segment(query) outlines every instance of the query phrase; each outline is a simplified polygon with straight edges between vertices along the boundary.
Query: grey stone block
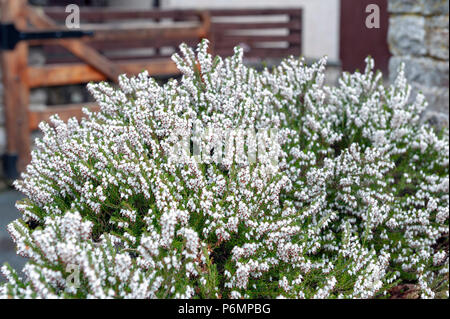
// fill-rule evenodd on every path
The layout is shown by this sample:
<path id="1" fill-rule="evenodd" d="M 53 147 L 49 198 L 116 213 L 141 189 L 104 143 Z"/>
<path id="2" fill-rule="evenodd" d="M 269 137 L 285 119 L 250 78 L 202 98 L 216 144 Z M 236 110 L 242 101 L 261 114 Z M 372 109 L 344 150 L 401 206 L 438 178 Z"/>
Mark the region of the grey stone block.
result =
<path id="1" fill-rule="evenodd" d="M 438 129 L 440 129 L 444 127 L 449 127 L 449 119 L 448 115 L 433 111 L 426 111 L 423 115 L 421 119 L 422 123 L 427 123 L 437 128 Z"/>
<path id="2" fill-rule="evenodd" d="M 423 8 L 423 0 L 389 0 L 388 5 L 388 11 L 392 13 L 418 13 L 422 12 Z"/>
<path id="3" fill-rule="evenodd" d="M 414 13 L 427 15 L 449 14 L 449 0 L 389 0 L 388 7 L 388 11 L 391 13 L 398 14 L 405 13 L 409 14 Z"/>
<path id="4" fill-rule="evenodd" d="M 425 18 L 421 16 L 395 16 L 390 19 L 390 22 L 388 34 L 388 42 L 390 47 L 390 51 L 395 55 L 409 55 L 422 56 L 427 53 L 425 23 Z"/>
<path id="5" fill-rule="evenodd" d="M 424 2 L 423 0 L 424 9 L 423 11 L 425 15 L 448 14 L 449 12 L 449 0 L 425 0 Z"/>
<path id="6" fill-rule="evenodd" d="M 437 29 L 432 29 L 427 32 L 426 43 L 428 52 L 430 56 L 440 59 L 447 60 L 449 59 L 449 31 L 447 27 L 447 29 L 435 28 Z"/>
<path id="7" fill-rule="evenodd" d="M 426 36 L 427 49 L 430 56 L 440 59 L 445 60 L 449 60 L 449 19 L 448 15 L 446 16 L 436 16 L 427 18 L 425 25 L 427 35 Z"/>
<path id="8" fill-rule="evenodd" d="M 418 92 L 422 92 L 426 98 L 428 105 L 428 110 L 444 114 L 449 114 L 449 92 L 448 88 L 431 87 L 432 88 L 419 85 L 415 84 L 413 87 L 413 95 L 417 94 Z"/>
<path id="9" fill-rule="evenodd" d="M 448 29 L 449 27 L 449 16 L 447 15 L 438 15 L 440 16 L 427 17 L 426 22 L 426 28 L 439 28 Z"/>
<path id="10" fill-rule="evenodd" d="M 437 61 L 429 58 L 421 57 L 401 57 L 395 56 L 390 59 L 389 65 L 390 73 L 390 79 L 394 80 L 397 74 L 397 70 L 403 61 L 405 64 L 405 77 L 411 82 L 427 87 L 439 87 L 448 88 L 449 82 L 449 66 L 448 62 L 442 61 Z"/>

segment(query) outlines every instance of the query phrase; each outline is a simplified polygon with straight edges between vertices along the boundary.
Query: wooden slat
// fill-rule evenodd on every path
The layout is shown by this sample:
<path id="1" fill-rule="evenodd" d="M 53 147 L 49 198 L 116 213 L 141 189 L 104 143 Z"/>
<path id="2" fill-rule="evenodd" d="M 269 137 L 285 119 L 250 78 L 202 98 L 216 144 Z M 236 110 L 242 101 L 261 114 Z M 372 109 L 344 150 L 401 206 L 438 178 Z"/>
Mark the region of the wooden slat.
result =
<path id="1" fill-rule="evenodd" d="M 245 45 L 244 57 L 249 58 L 257 58 L 261 59 L 270 58 L 282 58 L 290 55 L 301 56 L 302 9 L 295 9 L 263 9 L 225 10 L 211 10 L 210 13 L 213 18 L 215 17 L 256 16 L 260 17 L 262 16 L 287 15 L 289 20 L 284 22 L 214 22 L 214 18 L 211 28 L 211 38 L 214 38 L 215 53 L 224 56 L 229 56 L 233 54 L 233 48 L 237 45 Z M 274 30 L 277 29 L 283 29 L 287 31 L 289 35 L 244 35 L 250 30 Z M 285 47 L 277 47 L 271 44 L 273 42 L 284 42 Z"/>
<path id="2" fill-rule="evenodd" d="M 29 86 L 33 88 L 45 86 L 66 85 L 72 84 L 85 83 L 92 81 L 96 82 L 106 80 L 105 75 L 88 65 L 80 63 L 81 64 L 59 64 L 34 67 L 29 67 L 28 70 Z M 129 75 L 136 74 L 146 69 L 151 75 L 169 75 L 178 74 L 179 72 L 174 62 L 169 59 L 158 61 L 131 61 L 119 62 L 118 64 L 124 72 Z"/>
<path id="3" fill-rule="evenodd" d="M 153 61 L 157 61 L 163 59 L 170 59 L 171 54 L 167 54 L 160 52 L 150 52 L 147 54 L 141 54 L 143 53 L 138 54 L 133 52 L 129 53 L 125 52 L 121 52 L 117 54 L 113 54 L 114 52 L 109 53 L 105 54 L 106 57 L 115 63 L 119 63 L 129 61 L 133 61 L 137 62 L 141 60 Z M 75 57 L 68 55 L 56 55 L 54 56 L 49 56 L 46 58 L 48 65 L 61 64 L 78 64 L 83 62 Z M 197 40 L 196 44 L 199 42 Z"/>
<path id="4" fill-rule="evenodd" d="M 249 44 L 265 42 L 282 42 L 297 43 L 297 44 L 301 42 L 301 38 L 295 35 L 281 36 L 267 36 L 263 35 L 259 36 L 245 36 L 225 35 L 221 35 L 218 39 L 217 47 L 229 45 L 231 43 L 240 43 L 240 42 Z"/>
<path id="5" fill-rule="evenodd" d="M 93 22 L 96 21 L 100 22 L 124 19 L 151 19 L 172 18 L 180 21 L 195 20 L 199 19 L 200 12 L 197 10 L 138 10 L 140 11 L 126 10 L 114 8 L 106 8 L 102 7 L 98 8 L 92 7 L 80 7 L 80 19 L 83 21 L 89 21 Z M 47 7 L 43 9 L 48 16 L 56 20 L 66 20 L 67 14 L 63 7 Z"/>
<path id="6" fill-rule="evenodd" d="M 89 46 L 99 51 L 111 61 L 138 59 L 142 59 L 147 58 L 153 60 L 161 57 L 170 55 L 158 53 L 153 54 L 151 53 L 145 56 L 138 54 L 137 55 L 132 51 L 128 51 L 135 49 L 158 49 L 162 47 L 173 47 L 176 51 L 181 43 L 185 43 L 190 46 L 193 47 L 197 45 L 199 41 L 199 37 L 186 38 L 180 39 L 168 39 L 157 37 L 158 38 L 149 39 L 109 41 L 99 41 L 89 43 Z M 46 56 L 46 60 L 48 64 L 57 63 L 77 63 L 81 62 L 80 59 L 71 54 L 64 48 L 58 45 L 44 45 L 43 49 Z M 117 55 L 117 51 L 121 51 L 121 55 Z"/>
<path id="7" fill-rule="evenodd" d="M 118 50 L 142 48 L 148 48 L 173 47 L 177 48 L 183 42 L 193 46 L 198 43 L 199 39 L 198 37 L 178 39 L 167 39 L 158 37 L 153 39 L 144 39 L 134 40 L 136 39 L 113 41 L 99 41 L 88 43 L 91 47 L 97 50 L 102 51 L 106 50 L 108 52 L 114 50 Z M 43 46 L 44 52 L 47 54 L 66 54 L 68 53 L 67 49 L 61 47 L 61 46 L 52 44 Z"/>
<path id="8" fill-rule="evenodd" d="M 172 47 L 178 47 L 182 42 L 189 44 L 194 45 L 198 43 L 199 39 L 198 37 L 185 37 L 182 39 L 169 39 L 159 37 L 151 39 L 143 39 L 135 40 L 131 39 L 127 40 L 111 41 L 98 41 L 90 43 L 89 45 L 98 50 L 114 50 L 126 48 L 128 49 L 141 48 L 149 48 Z"/>
<path id="9" fill-rule="evenodd" d="M 159 50 L 155 52 L 143 52 L 139 53 L 131 52 L 111 52 L 105 55 L 117 63 L 128 61 L 136 61 L 143 60 L 152 61 L 164 59 L 170 60 L 170 58 L 173 53 L 166 53 Z M 176 48 L 174 48 L 174 51 L 177 52 Z M 197 41 L 195 44 L 199 43 Z"/>
<path id="10" fill-rule="evenodd" d="M 80 7 L 80 18 L 85 21 L 103 21 L 125 19 L 150 19 L 173 18 L 181 20 L 187 20 L 192 17 L 196 17 L 200 14 L 198 10 L 140 10 L 138 11 L 99 7 L 100 8 L 90 7 Z M 279 15 L 284 14 L 292 16 L 301 16 L 301 8 L 284 8 L 282 9 L 220 9 L 210 10 L 211 16 L 242 16 L 265 15 Z M 46 7 L 44 10 L 47 15 L 52 18 L 58 20 L 65 20 L 68 14 L 64 12 L 64 7 Z"/>
<path id="11" fill-rule="evenodd" d="M 86 38 L 86 42 L 102 40 L 100 41 L 112 41 L 128 39 L 148 39 L 154 38 L 177 39 L 181 40 L 184 38 L 200 37 L 204 35 L 204 31 L 201 26 L 197 27 L 186 28 L 170 27 L 166 27 L 158 29 L 150 29 L 114 30 L 113 32 L 104 30 L 95 31 L 95 35 L 92 39 Z"/>
<path id="12" fill-rule="evenodd" d="M 117 78 L 122 72 L 119 67 L 90 47 L 79 40 L 69 40 L 61 39 L 58 43 L 68 49 L 72 53 L 79 58 L 107 76 L 111 81 L 117 82 Z M 33 25 L 38 29 L 45 29 L 57 26 L 52 20 L 40 12 L 29 7 L 26 7 L 27 16 Z"/>
<path id="13" fill-rule="evenodd" d="M 139 40 L 160 39 L 179 40 L 181 43 L 183 39 L 196 37 L 197 39 L 203 36 L 205 31 L 200 27 L 182 28 L 169 27 L 153 29 L 125 29 L 121 30 L 117 29 L 112 29 L 115 31 L 107 30 L 103 30 L 93 31 L 95 32 L 93 37 L 85 37 L 79 40 L 63 40 L 69 42 L 81 42 L 87 45 L 100 41 L 110 41 Z M 61 45 L 61 39 L 37 39 L 29 41 L 29 45 L 41 45 L 46 44 Z"/>
<path id="14" fill-rule="evenodd" d="M 260 58 L 262 61 L 266 58 L 282 58 L 290 56 L 290 55 L 299 56 L 301 55 L 300 47 L 290 47 L 288 48 L 252 48 L 244 53 L 244 58 Z M 233 48 L 232 47 L 228 48 L 216 48 L 216 53 L 224 57 L 233 55 Z"/>
<path id="15" fill-rule="evenodd" d="M 300 8 L 285 8 L 281 9 L 218 9 L 210 10 L 211 17 L 222 16 L 239 16 L 272 15 L 282 15 L 284 14 L 297 17 L 301 16 L 301 12 L 302 12 Z"/>
<path id="16" fill-rule="evenodd" d="M 266 29 L 286 29 L 301 30 L 301 23 L 298 21 L 291 21 L 289 22 L 270 22 L 258 23 L 254 22 L 250 23 L 219 23 L 213 22 L 212 27 L 215 32 L 222 32 L 226 30 L 244 30 L 253 29 L 257 30 Z"/>
<path id="17" fill-rule="evenodd" d="M 82 107 L 86 107 L 92 111 L 99 111 L 99 106 L 95 103 L 85 103 L 83 104 L 71 104 L 60 106 L 56 106 L 48 107 L 44 110 L 35 110 L 29 112 L 29 127 L 28 129 L 32 131 L 37 129 L 40 122 L 44 121 L 48 121 L 50 116 L 54 114 L 58 114 L 61 120 L 66 121 L 71 117 L 75 117 L 80 120 L 84 115 L 82 111 Z"/>

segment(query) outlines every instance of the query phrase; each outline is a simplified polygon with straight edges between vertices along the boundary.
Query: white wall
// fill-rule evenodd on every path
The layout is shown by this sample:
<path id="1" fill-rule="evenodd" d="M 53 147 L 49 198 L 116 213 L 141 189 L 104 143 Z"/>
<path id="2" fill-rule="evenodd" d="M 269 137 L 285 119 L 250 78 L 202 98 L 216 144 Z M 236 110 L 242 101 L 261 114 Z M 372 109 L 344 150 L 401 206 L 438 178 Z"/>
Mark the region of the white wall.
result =
<path id="1" fill-rule="evenodd" d="M 147 10 L 152 9 L 152 5 L 153 1 L 149 0 L 109 0 L 108 3 L 109 6 L 120 7 L 124 7 L 136 9 L 145 9 Z"/>
<path id="2" fill-rule="evenodd" d="M 339 27 L 340 13 L 339 0 L 161 0 L 162 8 L 255 8 L 259 7 L 272 8 L 277 8 L 288 7 L 295 8 L 302 7 L 304 12 L 303 31 L 303 53 L 305 57 L 317 59 L 325 55 L 329 56 L 330 61 L 339 61 Z"/>

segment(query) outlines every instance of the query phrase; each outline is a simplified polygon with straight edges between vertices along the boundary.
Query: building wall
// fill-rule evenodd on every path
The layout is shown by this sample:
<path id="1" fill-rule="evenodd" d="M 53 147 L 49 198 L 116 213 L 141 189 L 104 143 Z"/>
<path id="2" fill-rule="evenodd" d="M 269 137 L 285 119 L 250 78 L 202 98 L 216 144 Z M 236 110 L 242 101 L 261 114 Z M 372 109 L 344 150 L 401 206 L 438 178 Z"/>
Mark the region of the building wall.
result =
<path id="1" fill-rule="evenodd" d="M 439 125 L 448 125 L 449 118 L 449 0 L 389 0 L 390 24 L 388 38 L 391 52 L 393 56 L 390 61 L 390 76 L 393 81 L 400 63 L 405 63 L 405 74 L 413 88 L 413 97 L 419 90 L 423 92 L 429 103 L 429 107 L 423 119 Z"/>
<path id="2" fill-rule="evenodd" d="M 148 10 L 153 8 L 153 0 L 125 0 L 127 1 L 121 0 L 108 0 L 108 6 L 115 7 L 126 7 L 136 9 L 144 9 Z"/>

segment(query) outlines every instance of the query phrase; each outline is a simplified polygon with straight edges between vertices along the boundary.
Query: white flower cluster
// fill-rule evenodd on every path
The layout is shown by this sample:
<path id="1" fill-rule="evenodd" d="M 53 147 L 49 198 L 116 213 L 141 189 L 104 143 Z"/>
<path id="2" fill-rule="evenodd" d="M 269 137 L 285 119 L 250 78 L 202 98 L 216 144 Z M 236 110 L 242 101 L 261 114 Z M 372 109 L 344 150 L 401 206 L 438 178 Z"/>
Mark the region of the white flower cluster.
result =
<path id="1" fill-rule="evenodd" d="M 403 280 L 416 280 L 424 297 L 435 297 L 436 281 L 446 278 L 448 295 L 449 143 L 448 130 L 438 133 L 420 122 L 420 114 L 426 105 L 421 94 L 410 104 L 410 91 L 401 68 L 396 82 L 387 88 L 381 84 L 381 73 L 373 74 L 373 61 L 368 58 L 365 73 L 344 74 L 336 87 L 324 87 L 325 58 L 308 67 L 303 59 L 286 58 L 276 69 L 259 72 L 243 65 L 241 48 L 230 58 L 211 57 L 206 39 L 195 52 L 183 44 L 180 48 L 183 55 L 172 56 L 184 77 L 160 85 L 145 72 L 133 78 L 120 77 L 120 90 L 105 83 L 89 84 L 88 88 L 102 109 L 96 114 L 85 110 L 87 117 L 79 122 L 74 118 L 65 123 L 56 116 L 39 126 L 45 134 L 32 154 L 32 162 L 15 186 L 29 198 L 17 204 L 24 217 L 8 226 L 19 253 L 29 258 L 22 278 L 7 265 L 1 270 L 9 282 L 0 286 L 0 297 L 129 298 L 367 298 L 388 294 L 389 288 Z M 276 129 L 277 146 L 258 153 L 258 160 L 241 154 L 253 154 L 258 144 L 237 134 L 223 143 L 223 132 L 265 132 Z M 203 137 L 188 147 L 175 147 L 197 133 Z M 78 281 L 74 286 L 72 269 L 77 269 Z M 202 161 L 190 154 L 206 156 Z"/>

